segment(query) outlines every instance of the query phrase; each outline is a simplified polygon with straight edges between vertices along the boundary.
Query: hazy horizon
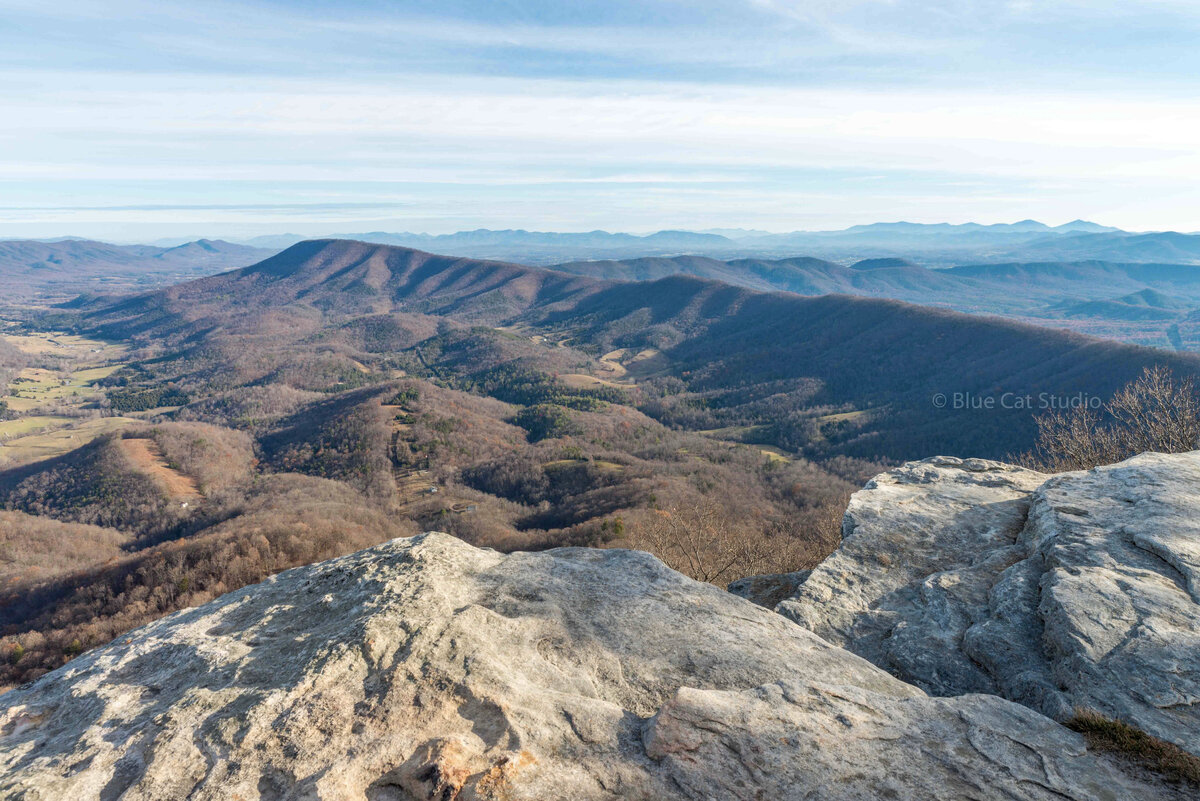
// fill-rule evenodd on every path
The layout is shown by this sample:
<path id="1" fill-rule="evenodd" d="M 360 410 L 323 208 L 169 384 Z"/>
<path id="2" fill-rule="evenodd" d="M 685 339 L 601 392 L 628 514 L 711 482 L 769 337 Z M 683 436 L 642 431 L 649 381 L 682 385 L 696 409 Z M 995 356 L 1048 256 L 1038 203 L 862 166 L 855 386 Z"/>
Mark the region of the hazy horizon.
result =
<path id="1" fill-rule="evenodd" d="M 77 236 L 129 242 L 181 237 L 382 230 L 442 233 L 480 228 L 561 231 L 750 228 L 780 231 L 836 229 L 883 220 L 944 222 L 1089 219 L 1130 230 L 1198 230 L 1200 110 L 1193 101 L 1200 67 L 1200 7 L 1187 2 L 969 2 L 894 0 L 812 3 L 763 0 L 552 3 L 414 2 L 205 3 L 73 0 L 48 6 L 25 0 L 0 0 L 0 95 L 3 99 L 0 237 Z"/>
<path id="2" fill-rule="evenodd" d="M 83 239 L 121 245 L 185 243 L 201 240 L 248 242 L 257 238 L 297 236 L 307 239 L 324 239 L 366 234 L 379 234 L 425 236 L 444 236 L 488 230 L 496 232 L 511 231 L 550 235 L 600 233 L 619 235 L 647 236 L 668 231 L 717 234 L 736 241 L 739 237 L 733 232 L 740 231 L 751 236 L 760 234 L 767 235 L 833 233 L 858 226 L 915 224 L 913 220 L 877 220 L 873 222 L 833 229 L 797 229 L 789 230 L 743 229 L 727 226 L 719 226 L 707 229 L 657 229 L 623 230 L 598 228 L 549 230 L 530 225 L 503 229 L 486 228 L 414 231 L 385 226 L 362 227 L 356 228 L 351 225 L 342 230 L 308 229 L 310 226 L 296 226 L 294 230 L 284 230 L 277 227 L 268 227 L 256 233 L 250 232 L 244 234 L 202 230 L 187 234 L 165 235 L 147 235 L 139 239 L 83 236 L 75 233 L 45 236 L 0 235 L 0 241 L 38 241 L 47 242 Z M 942 225 L 1010 225 L 1030 221 L 1043 224 L 1050 228 L 1076 222 L 1096 223 L 1102 226 L 1106 223 L 1076 217 L 1068 220 L 1049 222 L 1042 220 L 1008 220 L 986 221 L 968 220 L 961 223 L 948 223 L 941 221 L 917 224 Z M 1133 231 L 1122 229 L 1125 233 L 1162 233 L 1166 231 Z M 1200 232 L 1182 231 L 1173 233 L 1195 234 Z"/>

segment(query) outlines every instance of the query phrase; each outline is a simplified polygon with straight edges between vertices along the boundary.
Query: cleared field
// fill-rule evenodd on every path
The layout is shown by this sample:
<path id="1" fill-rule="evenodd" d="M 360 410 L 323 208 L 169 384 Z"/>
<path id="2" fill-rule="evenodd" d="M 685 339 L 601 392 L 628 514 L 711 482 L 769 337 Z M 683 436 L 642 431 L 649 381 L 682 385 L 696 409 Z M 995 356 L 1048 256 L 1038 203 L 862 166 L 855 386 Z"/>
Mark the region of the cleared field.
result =
<path id="1" fill-rule="evenodd" d="M 49 364 L 60 368 L 27 367 L 9 382 L 9 395 L 0 397 L 10 412 L 26 416 L 0 423 L 0 461 L 6 465 L 31 461 L 61 454 L 121 425 L 114 422 L 128 418 L 81 419 L 57 414 L 65 407 L 73 409 L 82 408 L 102 398 L 103 390 L 95 384 L 123 367 L 117 360 L 125 355 L 126 347 L 66 334 L 46 332 L 3 336 L 5 341 L 32 355 L 53 357 Z M 52 413 L 36 414 L 39 409 Z"/>
<path id="2" fill-rule="evenodd" d="M 666 371 L 670 366 L 670 362 L 666 355 L 656 348 L 648 348 L 635 352 L 630 349 L 621 349 L 610 352 L 601 357 L 601 363 L 606 367 L 618 367 L 622 375 L 632 379 L 643 377 L 649 377 Z"/>
<path id="3" fill-rule="evenodd" d="M 113 373 L 121 365 L 112 365 L 65 373 L 37 368 L 27 368 L 21 371 L 16 380 L 10 383 L 10 395 L 3 399 L 14 411 L 27 411 L 42 405 L 66 401 L 74 405 L 76 401 L 80 404 L 103 395 L 101 390 L 94 386 L 96 382 Z"/>
<path id="4" fill-rule="evenodd" d="M 41 405 L 41 401 L 32 397 L 27 398 L 18 396 L 9 395 L 0 397 L 0 401 L 3 401 L 11 411 L 21 413 L 29 412 Z"/>
<path id="5" fill-rule="evenodd" d="M 792 457 L 782 450 L 771 446 L 758 446 L 758 450 L 767 457 L 770 462 L 777 462 L 786 463 L 792 461 Z"/>
<path id="6" fill-rule="evenodd" d="M 794 456 L 783 450 L 773 446 L 749 443 L 743 441 L 748 436 L 762 431 L 763 426 L 736 426 L 717 429 L 702 430 L 698 432 L 704 436 L 715 440 L 725 442 L 736 446 L 752 448 L 767 457 L 768 461 L 785 463 L 793 460 Z"/>
<path id="7" fill-rule="evenodd" d="M 599 361 L 603 369 L 606 370 L 611 378 L 621 378 L 625 376 L 627 372 L 626 368 L 621 362 L 627 353 L 627 349 L 618 349 L 609 352 L 600 357 Z"/>
<path id="8" fill-rule="evenodd" d="M 125 365 L 117 364 L 113 364 L 105 366 L 79 370 L 72 373 L 72 380 L 82 385 L 91 385 L 98 381 L 111 375 Z"/>
<path id="9" fill-rule="evenodd" d="M 727 440 L 740 443 L 743 438 L 756 432 L 762 430 L 765 426 L 730 426 L 721 428 L 701 430 L 696 432 L 704 436 L 720 440 Z"/>
<path id="10" fill-rule="evenodd" d="M 126 352 L 125 346 L 57 332 L 37 332 L 24 334 L 6 334 L 2 337 L 11 344 L 29 354 L 59 356 L 87 360 L 96 364 L 122 359 Z"/>
<path id="11" fill-rule="evenodd" d="M 0 466 L 9 467 L 59 456 L 85 444 L 104 434 L 119 430 L 139 421 L 123 417 L 109 417 L 86 420 L 73 426 L 16 438 L 0 444 Z M 75 422 L 68 418 L 61 418 L 69 422 Z M 0 423 L 3 427 L 9 423 Z"/>
<path id="12" fill-rule="evenodd" d="M 584 374 L 565 374 L 558 377 L 559 381 L 569 388 L 576 389 L 591 389 L 599 387 L 611 387 L 620 388 L 623 386 L 613 381 Z"/>
<path id="13" fill-rule="evenodd" d="M 53 426 L 61 426 L 73 422 L 73 418 L 49 416 L 31 416 L 0 422 L 0 439 L 23 436 Z"/>
<path id="14" fill-rule="evenodd" d="M 148 475 L 162 485 L 167 491 L 170 497 L 180 500 L 193 502 L 199 500 L 202 495 L 194 478 L 184 474 L 170 466 L 157 443 L 148 438 L 126 438 L 120 440 L 118 444 L 122 451 L 138 470 Z"/>
<path id="15" fill-rule="evenodd" d="M 857 410 L 855 411 L 827 415 L 817 418 L 818 421 L 824 423 L 846 421 L 856 419 L 867 413 L 866 410 Z"/>
<path id="16" fill-rule="evenodd" d="M 570 466 L 585 464 L 588 460 L 584 459 L 560 459 L 544 463 L 542 468 L 547 471 L 552 471 L 564 468 Z M 602 470 L 617 471 L 625 470 L 625 466 L 614 462 L 601 460 L 595 460 L 591 462 L 595 467 Z"/>

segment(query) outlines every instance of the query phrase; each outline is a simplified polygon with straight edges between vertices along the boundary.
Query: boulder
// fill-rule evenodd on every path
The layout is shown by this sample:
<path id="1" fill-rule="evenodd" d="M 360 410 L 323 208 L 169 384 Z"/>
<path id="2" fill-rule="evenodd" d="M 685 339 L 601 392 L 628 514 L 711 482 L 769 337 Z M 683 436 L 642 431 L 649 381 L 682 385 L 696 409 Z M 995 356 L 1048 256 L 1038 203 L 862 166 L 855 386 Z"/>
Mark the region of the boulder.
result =
<path id="1" fill-rule="evenodd" d="M 1026 707 L 986 695 L 935 699 L 771 611 L 673 572 L 643 552 L 579 549 L 503 555 L 429 533 L 296 570 L 154 622 L 0 698 L 0 796 L 30 799 L 338 799 L 866 799 L 1111 799 L 1172 797 L 1170 789 L 1124 773 L 1106 757 L 1089 752 L 1080 736 Z"/>
<path id="2" fill-rule="evenodd" d="M 991 692 L 1063 721 L 1083 707 L 1123 721 L 1200 755 L 1200 452 L 1173 455 L 1145 454 L 1111 466 L 1051 476 L 995 462 L 938 458 L 909 464 L 879 476 L 853 497 L 845 517 L 843 543 L 776 610 L 827 640 L 854 652 L 938 697 Z"/>

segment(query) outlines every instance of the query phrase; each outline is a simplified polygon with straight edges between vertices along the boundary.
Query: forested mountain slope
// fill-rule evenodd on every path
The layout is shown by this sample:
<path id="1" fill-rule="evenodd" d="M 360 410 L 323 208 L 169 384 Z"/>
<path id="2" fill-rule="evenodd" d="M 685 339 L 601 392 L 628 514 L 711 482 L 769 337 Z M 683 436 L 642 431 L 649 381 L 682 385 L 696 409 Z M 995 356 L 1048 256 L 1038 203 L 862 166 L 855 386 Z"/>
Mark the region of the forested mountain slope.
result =
<path id="1" fill-rule="evenodd" d="M 340 241 L 305 242 L 251 267 L 87 310 L 83 324 L 100 333 L 190 343 L 200 351 L 226 329 L 250 324 L 261 333 L 271 322 L 269 341 L 284 342 L 290 330 L 310 333 L 364 315 L 421 313 L 457 323 L 517 324 L 541 330 L 597 356 L 618 349 L 656 349 L 665 366 L 648 379 L 655 395 L 643 407 L 670 423 L 703 428 L 748 427 L 750 437 L 798 451 L 909 458 L 942 451 L 994 457 L 1029 447 L 1034 431 L 1031 413 L 1079 395 L 1105 397 L 1149 366 L 1162 363 L 1183 374 L 1200 373 L 1200 357 L 1139 348 L 1000 319 L 966 315 L 893 301 L 834 295 L 811 298 L 752 290 L 676 274 L 653 282 L 615 283 L 510 264 L 437 256 L 407 249 Z M 836 269 L 868 278 L 916 271 L 944 281 L 938 273 L 908 266 L 870 270 Z"/>

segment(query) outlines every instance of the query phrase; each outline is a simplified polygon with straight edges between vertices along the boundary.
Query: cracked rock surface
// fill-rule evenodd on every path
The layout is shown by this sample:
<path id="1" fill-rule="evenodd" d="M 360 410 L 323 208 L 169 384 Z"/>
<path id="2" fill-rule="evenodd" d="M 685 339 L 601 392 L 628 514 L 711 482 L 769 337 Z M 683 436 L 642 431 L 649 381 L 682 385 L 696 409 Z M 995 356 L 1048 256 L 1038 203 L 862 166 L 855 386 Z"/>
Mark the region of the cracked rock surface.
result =
<path id="1" fill-rule="evenodd" d="M 1051 476 L 995 462 L 941 457 L 908 464 L 877 477 L 853 497 L 845 518 L 843 543 L 776 610 L 830 641 L 861 655 L 903 679 L 941 697 L 978 692 L 999 694 L 1062 721 L 1082 706 L 1122 720 L 1194 753 L 1200 753 L 1200 451 L 1186 454 L 1144 454 L 1115 465 Z"/>
<path id="2" fill-rule="evenodd" d="M 646 554 L 628 551 L 573 549 L 503 556 L 439 534 L 426 534 L 287 573 L 153 623 L 0 698 L 0 797 L 34 799 L 372 799 L 861 799 L 865 798 L 1088 799 L 1168 798 L 1171 791 L 1120 772 L 1107 758 L 1086 751 L 1082 738 L 1032 710 L 990 695 L 935 699 L 769 610 L 677 574 Z"/>

